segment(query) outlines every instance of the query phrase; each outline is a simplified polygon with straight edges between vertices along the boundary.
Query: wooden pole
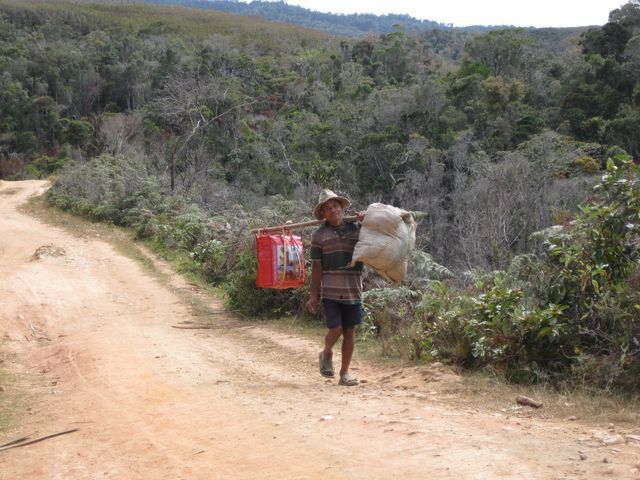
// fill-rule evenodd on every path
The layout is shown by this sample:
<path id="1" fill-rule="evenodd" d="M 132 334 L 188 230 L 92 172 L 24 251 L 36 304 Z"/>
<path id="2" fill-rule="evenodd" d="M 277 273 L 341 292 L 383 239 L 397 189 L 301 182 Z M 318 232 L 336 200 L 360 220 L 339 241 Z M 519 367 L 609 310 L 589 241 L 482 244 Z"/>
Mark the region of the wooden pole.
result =
<path id="1" fill-rule="evenodd" d="M 313 220 L 309 221 L 296 223 L 287 223 L 278 226 L 258 228 L 250 230 L 250 232 L 256 234 L 270 232 L 275 232 L 284 230 L 299 229 L 319 225 L 325 222 L 325 220 Z M 403 213 L 402 217 L 410 216 L 414 218 L 422 217 L 427 215 L 427 213 L 419 211 L 410 211 Z M 354 222 L 358 220 L 358 218 L 355 214 L 351 216 L 344 216 L 342 220 L 349 222 Z"/>
<path id="2" fill-rule="evenodd" d="M 295 223 L 286 223 L 282 225 L 276 226 L 253 229 L 249 232 L 256 234 L 279 231 L 286 230 L 305 228 L 322 224 L 326 220 L 314 220 L 310 221 Z M 343 220 L 349 222 L 353 222 L 357 221 L 358 217 L 354 215 L 355 216 L 347 216 L 343 217 Z"/>

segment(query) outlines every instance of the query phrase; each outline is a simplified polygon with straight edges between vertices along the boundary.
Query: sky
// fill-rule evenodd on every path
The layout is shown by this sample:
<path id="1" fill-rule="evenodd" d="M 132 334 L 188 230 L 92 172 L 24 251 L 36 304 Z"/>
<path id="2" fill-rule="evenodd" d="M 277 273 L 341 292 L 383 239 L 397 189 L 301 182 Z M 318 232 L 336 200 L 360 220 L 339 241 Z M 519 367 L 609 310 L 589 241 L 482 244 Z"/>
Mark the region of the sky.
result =
<path id="1" fill-rule="evenodd" d="M 509 25 L 527 27 L 566 27 L 604 25 L 608 20 L 609 12 L 625 4 L 627 0 L 436 0 L 283 0 L 288 4 L 301 6 L 315 11 L 347 14 L 352 13 L 370 13 L 381 15 L 393 13 L 406 14 L 419 19 L 432 20 L 441 23 L 451 23 L 455 26 L 484 25 Z"/>

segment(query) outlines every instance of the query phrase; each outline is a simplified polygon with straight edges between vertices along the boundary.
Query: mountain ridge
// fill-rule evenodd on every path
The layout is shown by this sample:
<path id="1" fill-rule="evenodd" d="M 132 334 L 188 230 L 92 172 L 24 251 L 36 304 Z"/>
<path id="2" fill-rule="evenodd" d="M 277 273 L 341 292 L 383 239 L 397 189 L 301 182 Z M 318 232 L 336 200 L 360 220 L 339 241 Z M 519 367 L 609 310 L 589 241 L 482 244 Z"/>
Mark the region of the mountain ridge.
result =
<path id="1" fill-rule="evenodd" d="M 427 20 L 420 20 L 409 15 L 399 14 L 378 15 L 372 14 L 341 14 L 320 12 L 294 5 L 290 5 L 283 1 L 265 1 L 255 0 L 248 3 L 237 0 L 143 0 L 148 4 L 177 5 L 185 7 L 215 10 L 246 16 L 260 16 L 269 21 L 291 23 L 324 31 L 331 34 L 353 37 L 361 37 L 371 33 L 389 33 L 394 31 L 398 24 L 405 32 L 423 32 L 436 29 L 455 30 L 470 32 L 482 32 L 497 28 L 505 28 L 511 26 L 487 26 L 477 25 L 465 27 L 454 27 L 450 24 Z"/>

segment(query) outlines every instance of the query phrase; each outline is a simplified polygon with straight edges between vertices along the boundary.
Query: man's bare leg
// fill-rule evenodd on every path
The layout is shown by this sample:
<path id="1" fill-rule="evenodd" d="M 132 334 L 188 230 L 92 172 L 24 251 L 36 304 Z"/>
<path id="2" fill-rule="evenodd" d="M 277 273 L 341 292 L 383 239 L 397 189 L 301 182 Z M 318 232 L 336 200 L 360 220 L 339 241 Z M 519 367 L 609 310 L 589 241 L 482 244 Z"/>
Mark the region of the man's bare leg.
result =
<path id="1" fill-rule="evenodd" d="M 342 353 L 342 361 L 340 373 L 341 376 L 348 373 L 355 346 L 355 328 L 347 328 L 341 333 L 343 334 Z"/>
<path id="2" fill-rule="evenodd" d="M 343 332 L 341 327 L 336 327 L 329 330 L 325 337 L 325 343 L 323 353 L 323 357 L 328 360 L 332 358 L 334 344 L 335 345 Z"/>

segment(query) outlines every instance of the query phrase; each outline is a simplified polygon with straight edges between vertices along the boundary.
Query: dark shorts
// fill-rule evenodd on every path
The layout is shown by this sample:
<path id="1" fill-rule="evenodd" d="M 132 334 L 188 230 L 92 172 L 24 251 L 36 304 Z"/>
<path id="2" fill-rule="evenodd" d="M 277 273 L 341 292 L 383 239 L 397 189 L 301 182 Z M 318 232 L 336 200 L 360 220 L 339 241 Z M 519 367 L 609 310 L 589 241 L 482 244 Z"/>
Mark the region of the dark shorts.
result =
<path id="1" fill-rule="evenodd" d="M 363 322 L 364 313 L 362 304 L 346 304 L 330 300 L 322 299 L 323 309 L 323 313 L 326 326 L 331 329 L 337 327 L 341 327 L 344 329 L 353 328 Z"/>

